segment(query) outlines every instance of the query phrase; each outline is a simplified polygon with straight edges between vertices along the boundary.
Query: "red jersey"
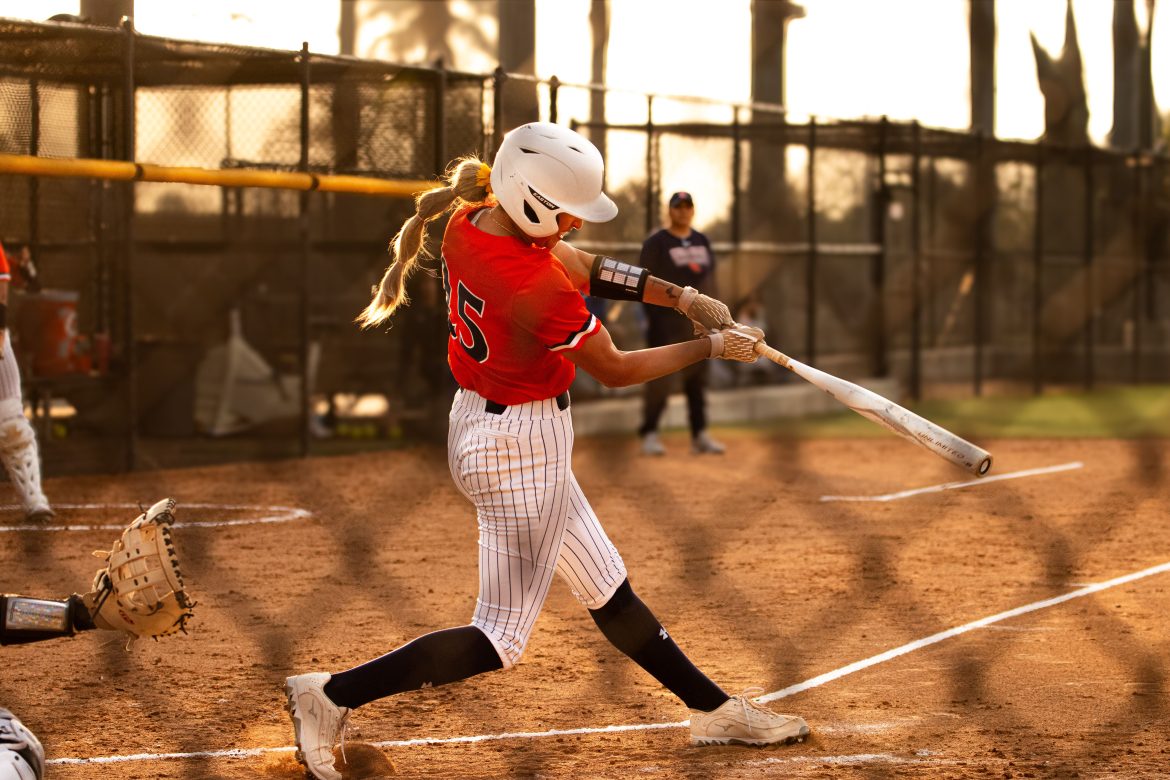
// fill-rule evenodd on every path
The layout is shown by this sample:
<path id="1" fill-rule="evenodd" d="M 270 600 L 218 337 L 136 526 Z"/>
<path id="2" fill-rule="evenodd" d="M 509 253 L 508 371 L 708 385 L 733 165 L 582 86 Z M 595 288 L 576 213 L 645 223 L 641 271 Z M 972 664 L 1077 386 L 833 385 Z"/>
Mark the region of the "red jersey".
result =
<path id="1" fill-rule="evenodd" d="M 457 210 L 448 223 L 442 244 L 444 289 L 448 308 L 448 362 L 458 384 L 500 404 L 511 405 L 554 397 L 567 390 L 575 377 L 575 366 L 563 353 L 579 348 L 587 337 L 599 331 L 601 324 L 586 308 L 580 291 L 575 288 L 562 263 L 548 250 L 519 242 L 513 237 L 488 234 L 468 220 L 477 207 L 470 206 Z"/>
<path id="2" fill-rule="evenodd" d="M 8 281 L 11 277 L 10 267 L 8 259 L 2 245 L 0 245 L 0 281 Z"/>

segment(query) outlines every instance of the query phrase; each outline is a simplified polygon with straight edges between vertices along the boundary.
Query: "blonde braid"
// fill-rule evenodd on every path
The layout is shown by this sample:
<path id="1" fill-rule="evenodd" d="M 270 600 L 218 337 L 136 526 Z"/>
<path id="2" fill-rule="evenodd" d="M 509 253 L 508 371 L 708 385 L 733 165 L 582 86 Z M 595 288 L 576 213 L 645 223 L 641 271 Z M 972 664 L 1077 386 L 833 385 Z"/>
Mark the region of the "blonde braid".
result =
<path id="1" fill-rule="evenodd" d="M 486 202 L 491 194 L 490 181 L 490 166 L 475 157 L 469 156 L 455 161 L 446 172 L 447 186 L 422 192 L 415 196 L 416 212 L 405 222 L 391 243 L 392 263 L 387 267 L 379 284 L 373 288 L 373 299 L 356 319 L 362 328 L 369 328 L 387 321 L 399 307 L 410 303 L 405 289 L 406 281 L 415 269 L 420 255 L 426 256 L 424 245 L 427 224 L 446 213 L 457 200 L 473 204 Z"/>

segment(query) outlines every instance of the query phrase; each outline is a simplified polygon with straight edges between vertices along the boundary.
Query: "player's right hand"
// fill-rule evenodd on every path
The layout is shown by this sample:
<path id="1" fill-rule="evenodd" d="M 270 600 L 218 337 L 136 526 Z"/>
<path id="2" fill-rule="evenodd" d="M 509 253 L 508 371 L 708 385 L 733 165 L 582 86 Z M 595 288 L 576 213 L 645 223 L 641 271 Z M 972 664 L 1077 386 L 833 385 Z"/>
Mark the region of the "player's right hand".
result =
<path id="1" fill-rule="evenodd" d="M 748 363 L 754 362 L 759 357 L 755 351 L 756 344 L 763 341 L 765 334 L 761 329 L 732 322 L 731 326 L 714 331 L 708 336 L 711 340 L 711 353 L 709 357 Z"/>

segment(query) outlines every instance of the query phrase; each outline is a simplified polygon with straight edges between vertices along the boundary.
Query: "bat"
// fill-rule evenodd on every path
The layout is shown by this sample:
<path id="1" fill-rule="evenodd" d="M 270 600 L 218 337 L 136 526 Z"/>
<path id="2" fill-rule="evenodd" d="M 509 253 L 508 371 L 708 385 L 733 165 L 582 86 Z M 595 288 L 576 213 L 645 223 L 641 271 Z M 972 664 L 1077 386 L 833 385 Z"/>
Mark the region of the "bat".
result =
<path id="1" fill-rule="evenodd" d="M 979 477 L 986 475 L 991 468 L 992 460 L 991 454 L 945 429 L 869 390 L 802 363 L 760 341 L 755 346 L 756 353 L 788 369 L 859 414 Z"/>

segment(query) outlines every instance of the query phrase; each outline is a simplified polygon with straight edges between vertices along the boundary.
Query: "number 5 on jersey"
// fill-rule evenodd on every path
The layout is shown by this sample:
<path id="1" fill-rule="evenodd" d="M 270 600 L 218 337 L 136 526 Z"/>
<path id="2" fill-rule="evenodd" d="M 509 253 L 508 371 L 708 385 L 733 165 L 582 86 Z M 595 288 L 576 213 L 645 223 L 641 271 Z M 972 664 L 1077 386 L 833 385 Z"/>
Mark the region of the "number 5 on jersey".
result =
<path id="1" fill-rule="evenodd" d="M 467 353 L 479 363 L 485 362 L 490 354 L 489 346 L 483 332 L 473 317 L 483 317 L 485 301 L 474 294 L 460 280 L 457 285 L 456 295 L 452 296 L 450 277 L 445 259 L 442 263 L 442 280 L 445 298 L 449 315 L 448 325 L 451 338 L 456 338 Z M 462 323 L 467 332 L 467 337 L 456 327 L 456 317 Z"/>

